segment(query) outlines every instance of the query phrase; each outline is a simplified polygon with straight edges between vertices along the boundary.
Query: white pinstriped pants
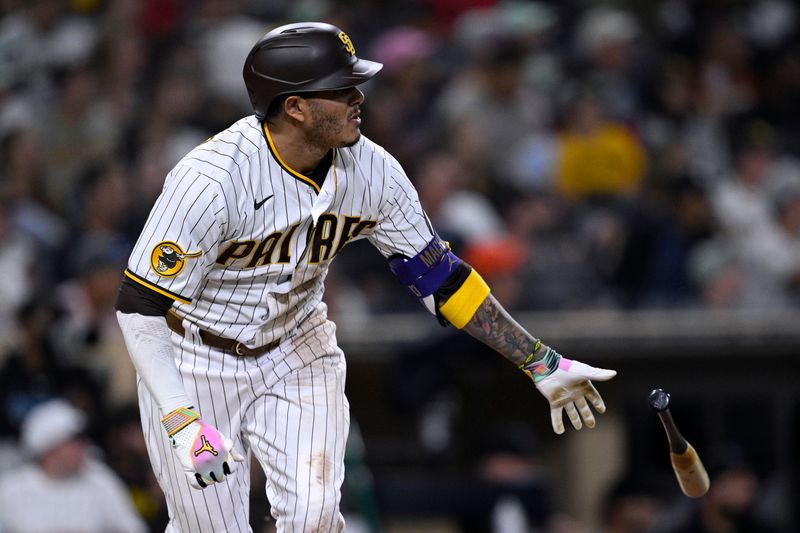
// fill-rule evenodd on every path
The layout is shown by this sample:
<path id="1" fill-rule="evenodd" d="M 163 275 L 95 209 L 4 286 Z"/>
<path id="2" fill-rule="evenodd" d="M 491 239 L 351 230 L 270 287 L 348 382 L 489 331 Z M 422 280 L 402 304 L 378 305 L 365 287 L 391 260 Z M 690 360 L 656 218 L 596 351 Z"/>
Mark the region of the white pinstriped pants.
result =
<path id="1" fill-rule="evenodd" d="M 166 497 L 170 518 L 167 533 L 213 533 L 249 531 L 250 453 L 254 454 L 267 475 L 266 492 L 278 531 L 283 533 L 318 532 L 338 532 L 344 529 L 344 520 L 339 511 L 340 491 L 344 476 L 344 451 L 349 428 L 349 405 L 344 393 L 346 367 L 344 355 L 336 343 L 335 325 L 326 319 L 323 306 L 297 330 L 295 335 L 270 352 L 256 358 L 240 357 L 191 342 L 172 333 L 173 345 L 186 392 L 203 418 L 233 440 L 235 448 L 247 457 L 225 481 L 199 491 L 190 487 L 160 423 L 161 414 L 143 383 L 139 382 L 140 411 L 150 460 L 159 483 Z"/>

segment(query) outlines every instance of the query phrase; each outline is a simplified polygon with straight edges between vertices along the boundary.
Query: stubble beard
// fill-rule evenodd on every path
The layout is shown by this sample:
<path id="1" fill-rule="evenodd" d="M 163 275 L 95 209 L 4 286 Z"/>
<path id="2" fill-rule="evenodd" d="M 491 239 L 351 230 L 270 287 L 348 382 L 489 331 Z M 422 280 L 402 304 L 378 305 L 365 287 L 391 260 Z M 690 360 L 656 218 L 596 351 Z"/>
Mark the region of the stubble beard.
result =
<path id="1" fill-rule="evenodd" d="M 342 136 L 346 126 L 341 120 L 334 115 L 323 110 L 315 101 L 311 106 L 312 115 L 315 125 L 313 129 L 309 132 L 309 140 L 315 144 L 329 148 L 334 148 L 349 147 L 355 145 L 360 139 L 361 133 L 357 128 L 354 140 L 342 140 Z"/>

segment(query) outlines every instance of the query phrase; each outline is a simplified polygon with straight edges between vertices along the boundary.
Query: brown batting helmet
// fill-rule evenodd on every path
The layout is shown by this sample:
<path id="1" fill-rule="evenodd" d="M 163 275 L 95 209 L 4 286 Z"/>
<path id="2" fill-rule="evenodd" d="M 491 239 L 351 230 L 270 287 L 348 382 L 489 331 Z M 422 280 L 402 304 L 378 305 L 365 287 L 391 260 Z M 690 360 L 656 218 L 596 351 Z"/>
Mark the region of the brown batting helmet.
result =
<path id="1" fill-rule="evenodd" d="M 307 92 L 339 89 L 356 86 L 370 79 L 382 68 L 383 64 L 358 58 L 352 42 L 345 32 L 330 23 L 303 22 L 281 26 L 269 32 L 256 43 L 245 60 L 243 72 L 244 79 L 255 114 L 260 119 L 264 119 L 271 103 L 277 96 Z"/>

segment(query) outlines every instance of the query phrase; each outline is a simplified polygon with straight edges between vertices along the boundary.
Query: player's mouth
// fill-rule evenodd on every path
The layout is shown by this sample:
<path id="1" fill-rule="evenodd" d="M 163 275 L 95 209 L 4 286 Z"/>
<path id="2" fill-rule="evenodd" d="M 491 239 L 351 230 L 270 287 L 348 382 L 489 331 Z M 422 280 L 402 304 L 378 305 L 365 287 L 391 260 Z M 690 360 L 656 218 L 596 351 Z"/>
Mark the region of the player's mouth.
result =
<path id="1" fill-rule="evenodd" d="M 359 127 L 361 123 L 360 110 L 356 110 L 356 111 L 352 113 L 349 117 L 349 121 Z"/>

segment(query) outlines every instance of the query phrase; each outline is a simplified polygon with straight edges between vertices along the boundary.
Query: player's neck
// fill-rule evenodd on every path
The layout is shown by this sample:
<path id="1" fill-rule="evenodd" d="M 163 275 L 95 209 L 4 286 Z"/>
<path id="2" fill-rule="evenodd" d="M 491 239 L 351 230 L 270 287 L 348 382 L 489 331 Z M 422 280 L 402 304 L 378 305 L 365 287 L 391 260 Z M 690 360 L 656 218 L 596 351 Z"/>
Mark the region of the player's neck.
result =
<path id="1" fill-rule="evenodd" d="M 311 143 L 296 130 L 291 128 L 283 128 L 275 124 L 268 124 L 269 130 L 273 144 L 282 161 L 292 169 L 305 175 L 317 168 L 324 157 L 330 151 L 330 147 L 317 146 Z"/>

